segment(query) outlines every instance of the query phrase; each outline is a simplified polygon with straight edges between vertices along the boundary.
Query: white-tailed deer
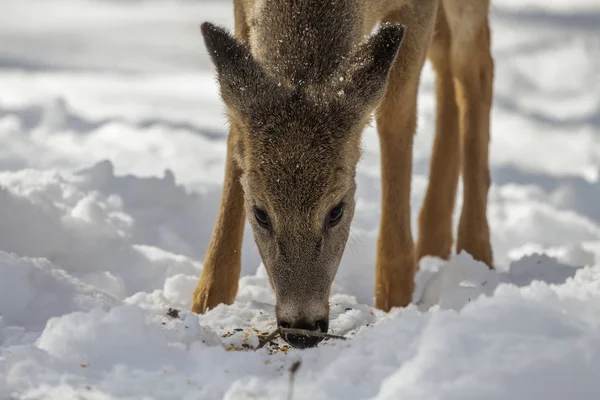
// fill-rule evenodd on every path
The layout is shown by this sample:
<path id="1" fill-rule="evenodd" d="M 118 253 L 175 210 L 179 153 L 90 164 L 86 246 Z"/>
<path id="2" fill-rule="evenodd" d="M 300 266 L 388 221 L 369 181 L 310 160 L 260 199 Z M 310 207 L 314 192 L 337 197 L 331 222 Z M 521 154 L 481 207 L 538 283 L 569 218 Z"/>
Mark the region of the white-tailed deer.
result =
<path id="1" fill-rule="evenodd" d="M 418 260 L 425 254 L 449 258 L 453 242 L 452 219 L 459 173 L 463 176 L 464 197 L 455 250 L 465 250 L 492 268 L 492 255 L 486 211 L 490 179 L 488 163 L 489 131 L 494 65 L 490 50 L 489 0 L 234 0 L 235 36 L 209 23 L 202 24 L 203 37 L 217 72 L 222 98 L 227 108 L 230 127 L 224 184 L 219 214 L 192 303 L 192 311 L 201 313 L 222 303 L 231 304 L 236 295 L 240 273 L 242 236 L 246 214 L 277 299 L 276 312 L 278 325 L 327 332 L 330 288 L 344 251 L 355 206 L 355 171 L 360 154 L 361 133 L 374 113 L 381 146 L 382 207 L 376 261 L 375 306 L 384 310 L 410 303 Z M 422 68 L 428 56 L 436 72 L 437 117 L 429 183 L 419 218 L 419 238 L 415 248 L 411 231 L 410 202 L 413 136 L 416 129 L 418 87 Z M 318 339 L 289 335 L 285 339 L 296 347 L 316 346 Z"/>

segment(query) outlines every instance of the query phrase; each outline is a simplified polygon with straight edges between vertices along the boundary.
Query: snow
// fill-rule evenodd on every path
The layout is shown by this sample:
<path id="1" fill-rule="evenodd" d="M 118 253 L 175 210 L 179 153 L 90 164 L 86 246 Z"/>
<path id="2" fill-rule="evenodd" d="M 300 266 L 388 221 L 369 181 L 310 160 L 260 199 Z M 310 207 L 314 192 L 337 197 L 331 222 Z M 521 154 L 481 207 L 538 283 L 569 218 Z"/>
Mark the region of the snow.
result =
<path id="1" fill-rule="evenodd" d="M 496 266 L 492 272 L 463 252 L 447 262 L 433 258 L 422 259 L 413 304 L 386 314 L 373 308 L 374 259 L 379 217 L 379 144 L 373 127 L 364 132 L 364 155 L 358 170 L 357 208 L 351 236 L 331 294 L 331 332 L 351 338 L 346 341 L 327 340 L 314 349 L 301 350 L 267 347 L 254 352 L 260 333 L 273 330 L 275 298 L 248 229 L 245 235 L 241 284 L 235 304 L 197 315 L 187 312 L 216 216 L 225 156 L 225 115 L 197 24 L 205 20 L 232 27 L 231 1 L 6 0 L 1 6 L 0 22 L 0 399 L 216 399 L 287 398 L 291 386 L 289 367 L 297 360 L 302 361 L 293 382 L 294 399 L 596 399 L 600 390 L 600 211 L 600 6 L 593 0 L 496 0 L 491 15 L 496 72 L 491 151 L 492 184 L 488 208 Z M 419 130 L 416 136 L 412 198 L 414 223 L 427 181 L 435 113 L 433 72 L 426 64 L 419 96 Z"/>

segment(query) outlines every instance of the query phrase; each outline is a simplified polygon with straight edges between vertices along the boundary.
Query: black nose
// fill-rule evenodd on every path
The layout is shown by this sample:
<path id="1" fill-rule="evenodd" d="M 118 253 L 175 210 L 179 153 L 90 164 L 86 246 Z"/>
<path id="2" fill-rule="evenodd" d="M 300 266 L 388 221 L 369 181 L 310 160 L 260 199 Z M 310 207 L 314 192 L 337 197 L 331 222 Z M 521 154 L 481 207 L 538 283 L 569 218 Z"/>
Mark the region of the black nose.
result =
<path id="1" fill-rule="evenodd" d="M 314 347 L 323 340 L 323 338 L 310 335 L 291 333 L 285 333 L 281 335 L 285 341 L 295 348 L 302 349 L 310 347 Z M 324 319 L 319 321 L 309 322 L 304 320 L 291 324 L 285 321 L 278 321 L 278 325 L 282 328 L 287 328 L 303 330 L 316 332 L 327 333 L 328 329 L 328 320 Z"/>

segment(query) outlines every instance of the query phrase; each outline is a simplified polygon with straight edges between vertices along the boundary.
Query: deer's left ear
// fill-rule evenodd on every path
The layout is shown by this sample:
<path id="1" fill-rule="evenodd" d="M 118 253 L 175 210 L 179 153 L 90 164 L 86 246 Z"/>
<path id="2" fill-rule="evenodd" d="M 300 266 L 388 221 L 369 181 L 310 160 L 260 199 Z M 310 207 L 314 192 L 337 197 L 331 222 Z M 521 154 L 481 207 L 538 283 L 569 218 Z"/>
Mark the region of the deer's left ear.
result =
<path id="1" fill-rule="evenodd" d="M 404 36 L 404 26 L 397 24 L 385 24 L 373 35 L 364 43 L 362 43 L 354 54 L 347 71 L 350 79 L 344 90 L 347 96 L 355 97 L 355 100 L 363 102 L 363 106 L 372 106 L 381 99 L 384 93 L 387 82 L 388 76 L 396 58 Z"/>
<path id="2" fill-rule="evenodd" d="M 238 41 L 226 30 L 210 23 L 206 22 L 201 25 L 202 34 L 211 59 L 216 68 L 222 98 L 226 105 L 243 114 L 249 113 L 252 106 L 261 93 L 275 93 L 278 89 L 277 84 L 266 74 L 250 52 L 249 47 Z"/>

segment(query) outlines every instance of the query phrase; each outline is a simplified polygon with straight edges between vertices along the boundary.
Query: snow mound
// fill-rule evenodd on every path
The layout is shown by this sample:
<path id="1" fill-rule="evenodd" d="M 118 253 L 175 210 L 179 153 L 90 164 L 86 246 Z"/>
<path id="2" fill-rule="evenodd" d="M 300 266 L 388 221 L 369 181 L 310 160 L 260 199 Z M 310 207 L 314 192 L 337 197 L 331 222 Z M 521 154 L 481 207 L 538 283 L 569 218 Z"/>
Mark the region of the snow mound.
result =
<path id="1" fill-rule="evenodd" d="M 201 265 L 181 253 L 177 254 L 164 249 L 185 252 L 195 238 L 193 231 L 186 234 L 186 230 L 201 224 L 202 207 L 198 207 L 196 195 L 188 195 L 184 189 L 176 186 L 172 175 L 167 172 L 164 178 L 115 177 L 111 163 L 102 161 L 91 168 L 72 174 L 63 174 L 53 171 L 24 170 L 14 173 L 0 173 L 0 239 L 3 249 L 22 255 L 45 258 L 60 266 L 82 281 L 100 288 L 122 299 L 138 292 L 162 288 L 166 278 L 178 274 L 198 275 Z"/>
<path id="2" fill-rule="evenodd" d="M 388 314 L 353 303 L 350 296 L 333 296 L 332 326 L 352 339 L 345 341 L 327 341 L 317 348 L 301 351 L 292 349 L 269 356 L 268 348 L 257 351 L 226 351 L 246 342 L 255 347 L 258 340 L 251 327 L 272 328 L 274 321 L 251 301 L 222 306 L 202 316 L 181 311 L 177 316 L 169 316 L 134 305 L 115 306 L 108 310 L 79 311 L 51 319 L 33 344 L 5 347 L 0 367 L 7 374 L 6 387 L 0 386 L 0 393 L 19 393 L 24 398 L 42 398 L 57 399 L 65 395 L 142 399 L 149 392 L 156 398 L 286 398 L 289 388 L 289 368 L 295 360 L 302 361 L 295 379 L 296 398 L 325 399 L 364 398 L 385 399 L 399 398 L 504 399 L 508 392 L 513 399 L 543 398 L 560 400 L 570 394 L 583 399 L 597 388 L 596 372 L 600 363 L 600 266 L 579 268 L 563 283 L 548 283 L 538 279 L 522 287 L 510 282 L 499 283 L 491 295 L 482 295 L 465 302 L 459 310 L 440 307 L 421 313 L 416 306 L 395 310 Z M 457 257 L 446 264 L 468 264 L 465 279 L 471 283 L 482 279 L 479 264 L 464 257 Z M 246 286 L 262 286 L 260 276 Z M 450 284 L 446 289 L 452 294 L 460 285 Z M 220 335 L 239 327 L 233 335 Z"/>
<path id="3" fill-rule="evenodd" d="M 107 293 L 84 283 L 44 259 L 19 258 L 13 254 L 0 251 L 0 313 L 4 324 L 20 326 L 33 331 L 40 331 L 48 320 L 52 317 L 77 311 L 87 311 L 97 308 L 107 309 L 119 304 L 119 300 Z"/>

